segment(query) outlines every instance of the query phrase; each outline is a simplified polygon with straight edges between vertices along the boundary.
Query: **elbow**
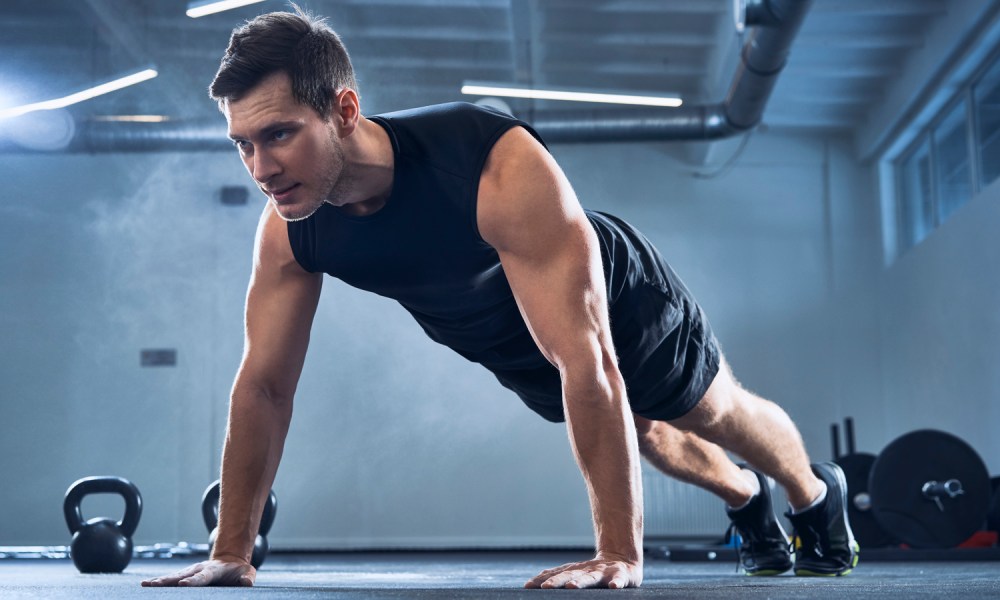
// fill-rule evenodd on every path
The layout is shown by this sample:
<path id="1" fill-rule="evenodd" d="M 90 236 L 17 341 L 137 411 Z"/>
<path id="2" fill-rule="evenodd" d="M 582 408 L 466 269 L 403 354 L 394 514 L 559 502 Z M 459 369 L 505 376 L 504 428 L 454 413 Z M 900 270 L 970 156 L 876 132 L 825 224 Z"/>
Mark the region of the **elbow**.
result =
<path id="1" fill-rule="evenodd" d="M 285 411 L 290 413 L 293 405 L 294 391 L 280 391 L 273 388 L 263 390 L 263 396 L 270 406 L 277 410 Z"/>
<path id="2" fill-rule="evenodd" d="M 293 405 L 294 389 L 286 389 L 281 386 L 270 385 L 265 382 L 238 382 L 232 391 L 231 401 L 234 406 L 243 405 L 255 410 L 265 408 L 277 413 L 290 417 Z"/>
<path id="3" fill-rule="evenodd" d="M 563 384 L 564 397 L 567 403 L 581 403 L 591 405 L 613 405 L 617 401 L 625 401 L 625 384 L 618 365 L 617 358 L 612 348 L 607 344 L 598 344 L 589 352 L 581 353 L 558 362 L 558 366 Z"/>

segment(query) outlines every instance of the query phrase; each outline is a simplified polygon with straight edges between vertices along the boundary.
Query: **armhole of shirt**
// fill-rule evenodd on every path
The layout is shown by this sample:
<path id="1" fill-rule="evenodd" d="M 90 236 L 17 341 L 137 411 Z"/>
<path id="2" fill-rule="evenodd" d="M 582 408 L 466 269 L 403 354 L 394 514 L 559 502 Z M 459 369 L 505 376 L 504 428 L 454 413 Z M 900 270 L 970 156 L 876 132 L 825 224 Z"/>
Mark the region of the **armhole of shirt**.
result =
<path id="1" fill-rule="evenodd" d="M 289 242 L 294 258 L 305 271 L 312 273 L 316 272 L 301 246 L 301 241 L 305 234 L 305 230 L 307 226 L 305 222 L 288 222 L 286 226 Z M 312 244 L 307 245 L 312 246 Z"/>
<path id="2" fill-rule="evenodd" d="M 510 121 L 505 121 L 487 140 L 474 166 L 476 175 L 473 180 L 471 192 L 471 226 L 477 238 L 484 244 L 488 244 L 482 237 L 478 227 L 478 191 L 485 163 L 494 146 L 501 136 L 514 127 L 522 127 L 527 131 L 548 151 L 548 147 L 532 126 L 520 120 L 511 117 Z"/>

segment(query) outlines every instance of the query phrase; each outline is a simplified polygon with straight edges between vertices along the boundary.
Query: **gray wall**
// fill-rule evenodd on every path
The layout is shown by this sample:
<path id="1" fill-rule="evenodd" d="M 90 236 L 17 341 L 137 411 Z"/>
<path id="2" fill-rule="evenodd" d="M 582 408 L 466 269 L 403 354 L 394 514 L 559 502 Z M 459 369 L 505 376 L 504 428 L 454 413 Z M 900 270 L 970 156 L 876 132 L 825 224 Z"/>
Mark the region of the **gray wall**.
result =
<path id="1" fill-rule="evenodd" d="M 260 200 L 246 207 L 221 206 L 217 189 L 249 181 L 235 155 L 144 155 L 4 156 L 0 168 L 8 193 L 0 207 L 2 339 L 0 449 L 0 507 L 9 518 L 0 521 L 0 545 L 63 544 L 68 539 L 61 516 L 61 496 L 71 481 L 84 475 L 110 473 L 131 478 L 144 493 L 145 511 L 137 543 L 204 539 L 198 508 L 201 491 L 217 474 L 228 392 L 241 352 L 241 312 Z M 696 177 L 677 146 L 650 144 L 556 146 L 553 150 L 586 206 L 613 211 L 645 229 L 703 303 L 736 374 L 748 387 L 783 404 L 800 424 L 809 450 L 818 459 L 829 457 L 828 424 L 847 415 L 858 417 L 859 447 L 875 450 L 917 421 L 901 381 L 912 364 L 893 360 L 895 347 L 909 344 L 896 330 L 939 313 L 933 296 L 886 321 L 887 307 L 907 298 L 923 266 L 881 272 L 877 190 L 871 170 L 855 163 L 848 140 L 762 132 L 754 136 L 732 168 L 713 178 Z M 281 470 L 275 485 L 280 507 L 271 542 L 277 547 L 327 547 L 590 544 L 591 530 L 584 486 L 573 462 L 563 427 L 539 420 L 487 373 L 427 339 L 399 306 L 327 279 Z M 724 525 L 720 503 L 646 472 L 648 533 L 717 534 Z M 933 405 L 983 452 L 988 448 L 980 412 L 991 405 L 982 395 L 969 413 L 943 403 Z M 962 394 L 996 390 L 996 375 L 972 366 L 990 340 L 963 339 L 977 344 L 965 355 L 969 377 Z M 139 368 L 140 348 L 177 348 L 176 368 Z M 972 307 L 987 308 L 997 291 L 970 289 Z M 88 516 L 118 507 L 95 499 L 84 503 Z M 984 275 L 989 247 L 968 251 Z M 719 163 L 738 149 L 736 139 L 718 147 Z M 946 294 L 951 273 L 926 277 Z M 925 335 L 943 335 L 944 315 Z M 956 235 L 952 254 L 962 254 L 962 234 Z M 943 374 L 934 390 L 949 387 Z"/>
<path id="2" fill-rule="evenodd" d="M 85 475 L 116 474 L 133 480 L 144 493 L 145 511 L 137 539 L 175 540 L 181 530 L 189 537 L 200 490 L 211 480 L 227 387 L 240 355 L 240 298 L 246 284 L 256 217 L 251 209 L 224 207 L 213 197 L 220 185 L 243 180 L 238 159 L 216 155 L 3 156 L 2 172 L 9 185 L 0 213 L 2 294 L 0 300 L 4 355 L 0 391 L 3 406 L 0 505 L 8 517 L 0 527 L 2 544 L 67 543 L 60 498 L 72 481 Z M 177 348 L 178 368 L 139 368 L 141 348 Z M 84 501 L 86 517 L 101 514 L 99 497 Z"/>
<path id="3" fill-rule="evenodd" d="M 893 435 L 920 428 L 942 429 L 960 435 L 978 451 L 992 474 L 1000 473 L 1000 331 L 1000 278 L 996 277 L 1000 248 L 997 227 L 1000 222 L 1000 182 L 994 182 L 918 245 L 906 252 L 886 271 L 879 285 L 879 322 L 885 418 Z"/>

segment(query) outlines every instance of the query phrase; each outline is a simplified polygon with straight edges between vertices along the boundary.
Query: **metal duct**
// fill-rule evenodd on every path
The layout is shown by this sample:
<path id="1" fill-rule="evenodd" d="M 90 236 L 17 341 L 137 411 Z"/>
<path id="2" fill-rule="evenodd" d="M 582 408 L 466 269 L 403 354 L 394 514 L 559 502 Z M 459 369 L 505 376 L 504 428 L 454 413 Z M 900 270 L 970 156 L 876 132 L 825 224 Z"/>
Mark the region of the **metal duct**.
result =
<path id="1" fill-rule="evenodd" d="M 567 142 L 654 141 L 689 140 L 703 140 L 727 137 L 743 130 L 733 125 L 726 117 L 726 104 L 695 106 L 666 109 L 632 110 L 589 110 L 535 112 L 533 118 L 527 119 L 545 141 L 550 143 Z"/>
<path id="2" fill-rule="evenodd" d="M 746 24 L 754 27 L 741 52 L 741 62 L 724 101 L 716 104 L 665 109 L 631 110 L 612 109 L 533 112 L 520 116 L 533 125 L 547 142 L 659 141 L 720 139 L 749 130 L 759 123 L 777 79 L 787 60 L 791 45 L 811 5 L 813 0 L 746 0 Z M 10 139 L 0 139 L 0 152 L 48 151 L 83 152 L 212 151 L 232 149 L 220 117 L 209 121 L 183 121 L 156 123 L 87 122 L 80 125 L 68 145 L 62 148 L 29 148 Z"/>
<path id="3" fill-rule="evenodd" d="M 176 151 L 206 151 L 233 150 L 233 143 L 227 136 L 228 132 L 224 117 L 220 116 L 210 120 L 188 121 L 170 121 L 152 124 L 141 123 L 99 122 L 88 122 L 81 128 L 77 137 L 72 145 L 74 150 L 89 152 L 138 152 L 167 150 Z"/>
<path id="4" fill-rule="evenodd" d="M 159 123 L 86 121 L 76 126 L 76 134 L 59 148 L 38 147 L 8 139 L 0 139 L 0 152 L 50 151 L 100 153 L 121 152 L 188 151 L 209 151 L 232 150 L 233 146 L 227 135 L 227 128 L 222 115 L 210 120 L 167 121 Z"/>
<path id="5" fill-rule="evenodd" d="M 543 139 L 549 142 L 594 142 L 655 140 L 664 141 L 720 139 L 749 130 L 759 123 L 771 93 L 786 62 L 793 41 L 811 5 L 813 0 L 750 0 L 747 5 L 746 24 L 756 26 L 741 50 L 741 62 L 724 101 L 716 104 L 665 109 L 637 111 L 610 110 L 539 112 L 532 115 L 531 122 Z"/>

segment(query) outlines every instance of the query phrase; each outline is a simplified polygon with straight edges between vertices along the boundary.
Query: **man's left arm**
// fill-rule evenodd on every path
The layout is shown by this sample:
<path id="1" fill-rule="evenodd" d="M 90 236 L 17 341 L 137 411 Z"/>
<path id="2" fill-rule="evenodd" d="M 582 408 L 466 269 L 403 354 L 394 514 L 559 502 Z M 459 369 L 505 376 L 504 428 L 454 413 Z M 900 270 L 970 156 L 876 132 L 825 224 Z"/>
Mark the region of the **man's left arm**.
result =
<path id="1" fill-rule="evenodd" d="M 481 235 L 497 251 L 524 320 L 542 353 L 560 371 L 564 406 L 571 445 L 588 487 L 596 537 L 596 556 L 593 560 L 565 565 L 543 572 L 527 583 L 525 587 L 637 587 L 642 581 L 642 490 L 636 433 L 611 338 L 604 276 L 597 237 L 564 174 L 543 146 L 521 127 L 506 132 L 491 151 L 479 184 L 477 219 Z"/>

